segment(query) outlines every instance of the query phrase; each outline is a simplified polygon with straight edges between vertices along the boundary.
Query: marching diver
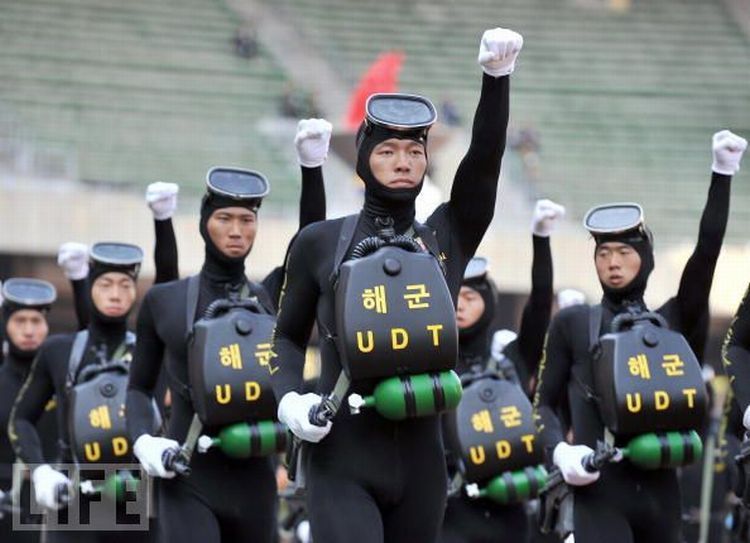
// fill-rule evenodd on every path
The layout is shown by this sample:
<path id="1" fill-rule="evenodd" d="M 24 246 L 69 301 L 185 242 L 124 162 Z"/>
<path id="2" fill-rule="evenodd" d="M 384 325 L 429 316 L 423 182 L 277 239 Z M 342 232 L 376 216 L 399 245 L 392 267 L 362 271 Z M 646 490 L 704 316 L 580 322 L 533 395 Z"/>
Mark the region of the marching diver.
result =
<path id="1" fill-rule="evenodd" d="M 30 370 L 34 358 L 48 335 L 47 315 L 56 298 L 56 290 L 51 283 L 35 279 L 13 278 L 6 281 L 2 288 L 2 302 L 5 344 L 4 363 L 0 369 L 0 453 L 0 540 L 10 542 L 33 542 L 39 540 L 39 533 L 32 531 L 12 531 L 12 472 L 15 456 L 6 432 L 13 403 Z M 55 413 L 45 406 L 47 411 L 40 421 L 40 428 L 44 442 L 43 446 L 46 459 L 53 453 L 50 449 L 56 445 Z M 14 500 L 22 509 L 24 517 L 28 514 L 27 484 L 22 484 L 20 502 Z"/>
<path id="2" fill-rule="evenodd" d="M 597 243 L 593 259 L 604 294 L 600 306 L 574 306 L 558 313 L 551 323 L 540 367 L 534 407 L 537 427 L 548 455 L 566 483 L 572 486 L 574 535 L 577 542 L 676 542 L 680 540 L 680 495 L 674 467 L 685 464 L 700 457 L 701 443 L 695 432 L 703 424 L 706 395 L 698 362 L 685 338 L 697 332 L 707 307 L 712 279 L 728 219 L 731 176 L 736 172 L 747 142 L 726 130 L 713 135 L 713 169 L 708 198 L 700 223 L 698 242 L 683 272 L 675 300 L 655 313 L 647 312 L 643 297 L 654 264 L 652 235 L 644 223 L 641 208 L 635 204 L 612 204 L 592 208 L 583 222 Z M 566 391 L 572 423 L 574 445 L 566 443 L 557 413 Z M 619 450 L 625 458 L 619 463 L 608 463 L 601 471 L 596 468 L 600 449 Z"/>
<path id="3" fill-rule="evenodd" d="M 245 352 L 239 344 L 259 336 L 274 316 L 282 274 L 275 270 L 260 284 L 250 282 L 245 275 L 245 261 L 253 245 L 258 225 L 258 208 L 270 189 L 263 175 L 247 170 L 215 168 L 209 173 L 200 215 L 200 232 L 205 244 L 205 259 L 200 274 L 190 278 L 153 287 L 145 297 L 138 318 L 138 343 L 128 392 L 128 424 L 136 455 L 149 475 L 163 478 L 158 488 L 160 537 L 165 541 L 228 541 L 249 540 L 260 543 L 274 541 L 276 530 L 276 482 L 270 454 L 245 454 L 238 458 L 217 447 L 195 449 L 199 433 L 220 433 L 227 422 L 213 407 L 222 402 L 237 424 L 247 417 L 249 409 L 262 408 L 275 419 L 275 404 L 272 393 L 255 381 L 238 383 L 248 388 L 234 388 L 245 371 L 262 371 L 268 376 L 273 369 L 263 351 Z M 300 220 L 303 224 L 325 218 L 325 204 L 322 175 L 319 170 L 327 154 L 331 131 L 329 122 L 306 122 L 307 131 L 297 134 L 297 149 L 303 173 Z M 172 392 L 171 414 L 165 438 L 152 435 L 149 406 L 165 353 L 169 388 Z M 223 365 L 237 375 L 212 387 L 206 385 L 213 368 Z M 233 307 L 221 318 L 244 320 L 226 328 L 211 327 L 212 315 L 222 307 Z M 213 334 L 223 345 L 214 352 L 198 352 Z M 242 316 L 242 305 L 252 307 L 257 316 Z M 189 462 L 190 475 L 179 467 Z M 180 463 L 172 463 L 176 450 Z M 176 469 L 185 474 L 175 478 Z M 259 426 L 242 425 L 245 430 Z M 260 410 L 250 418 L 261 417 Z"/>
<path id="4" fill-rule="evenodd" d="M 273 348 L 278 369 L 272 377 L 279 417 L 303 445 L 289 461 L 300 485 L 304 477 L 313 540 L 330 543 L 434 542 L 438 536 L 445 504 L 447 483 L 438 412 L 457 401 L 454 367 L 457 355 L 457 338 L 454 309 L 464 272 L 493 217 L 509 112 L 509 79 L 522 44 L 521 35 L 501 27 L 483 33 L 478 60 L 485 73 L 470 146 L 456 173 L 449 202 L 439 206 L 423 225 L 415 222 L 415 204 L 427 167 L 427 132 L 435 120 L 435 108 L 422 96 L 380 93 L 367 99 L 366 116 L 357 134 L 357 172 L 365 185 L 364 207 L 358 215 L 317 223 L 301 231 L 290 249 Z M 321 340 L 322 369 L 317 391 L 327 394 L 301 394 L 305 348 L 316 317 Z M 394 401 L 376 402 L 376 410 L 359 408 L 373 405 L 372 393 L 395 391 Z M 350 413 L 338 407 L 348 391 Z"/>
<path id="5" fill-rule="evenodd" d="M 155 237 L 154 258 L 155 272 L 154 285 L 179 279 L 178 254 L 172 218 L 177 206 L 177 195 L 180 187 L 174 183 L 156 182 L 148 185 L 145 198 L 153 216 Z M 66 242 L 59 248 L 57 261 L 73 289 L 75 310 L 80 331 L 88 326 L 89 312 L 86 278 L 88 277 L 88 248 L 85 244 L 74 242 Z"/>
<path id="6" fill-rule="evenodd" d="M 43 507 L 53 510 L 64 508 L 70 496 L 78 495 L 78 488 L 74 488 L 72 480 L 85 480 L 85 469 L 104 463 L 126 463 L 132 460 L 130 443 L 127 438 L 123 409 L 129 366 L 135 342 L 135 336 L 127 330 L 127 318 L 136 300 L 136 282 L 143 255 L 137 246 L 120 243 L 97 243 L 91 249 L 88 281 L 91 313 L 88 328 L 77 333 L 54 335 L 45 341 L 33 363 L 28 376 L 15 400 L 8 429 L 9 437 L 18 458 L 31 468 L 36 501 Z M 70 478 L 47 463 L 42 453 L 39 434 L 35 425 L 53 394 L 58 399 L 58 427 L 61 462 L 70 464 L 75 463 L 79 471 Z M 134 541 L 143 539 L 142 534 L 63 530 L 48 532 L 48 541 Z M 81 492 L 81 503 L 98 501 L 102 498 Z M 117 507 L 117 523 L 127 523 L 125 510 Z"/>
<path id="7" fill-rule="evenodd" d="M 464 388 L 463 398 L 456 411 L 447 414 L 446 448 L 448 452 L 449 473 L 459 471 L 454 479 L 462 482 L 458 496 L 449 497 L 440 539 L 441 543 L 493 543 L 527 541 L 527 517 L 523 497 L 496 496 L 502 503 L 493 502 L 490 497 L 468 496 L 465 484 L 485 483 L 514 469 L 532 467 L 541 462 L 543 453 L 518 460 L 526 448 L 523 442 L 510 443 L 507 457 L 497 461 L 477 456 L 487 442 L 493 446 L 499 439 L 507 441 L 510 433 L 515 432 L 522 438 L 522 433 L 505 428 L 505 421 L 515 430 L 525 424 L 526 435 L 534 433 L 530 402 L 525 396 L 529 394 L 528 387 L 540 356 L 553 302 L 553 270 L 549 237 L 556 223 L 564 214 L 564 208 L 548 200 L 539 200 L 535 207 L 532 225 L 533 243 L 532 290 L 523 312 L 522 322 L 518 335 L 505 331 L 510 338 L 500 350 L 496 345 L 504 334 L 491 335 L 491 326 L 495 314 L 496 290 L 487 273 L 486 260 L 474 257 L 467 267 L 459 295 L 457 310 L 457 321 L 459 332 L 459 358 L 456 370 L 461 377 Z M 526 420 L 503 416 L 517 411 L 509 409 L 520 404 L 525 408 Z M 466 480 L 474 474 L 474 464 L 494 465 L 476 479 Z M 511 462 L 519 464 L 507 469 Z"/>

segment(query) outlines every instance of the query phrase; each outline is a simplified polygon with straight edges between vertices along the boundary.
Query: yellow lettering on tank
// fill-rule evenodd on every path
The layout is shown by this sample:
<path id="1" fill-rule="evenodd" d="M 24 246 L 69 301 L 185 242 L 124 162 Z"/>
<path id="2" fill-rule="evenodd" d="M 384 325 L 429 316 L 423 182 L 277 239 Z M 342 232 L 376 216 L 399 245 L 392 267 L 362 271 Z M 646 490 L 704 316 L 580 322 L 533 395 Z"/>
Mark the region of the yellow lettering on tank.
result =
<path id="1" fill-rule="evenodd" d="M 94 462 L 98 461 L 101 457 L 101 450 L 100 446 L 98 442 L 92 443 L 86 443 L 84 446 L 84 454 L 88 462 Z"/>
<path id="2" fill-rule="evenodd" d="M 261 387 L 257 382 L 253 381 L 247 381 L 245 384 L 246 401 L 251 402 L 258 400 L 261 394 Z"/>
<path id="3" fill-rule="evenodd" d="M 392 346 L 392 350 L 402 350 L 407 347 L 409 342 L 409 338 L 407 330 L 400 328 L 394 328 L 391 330 Z"/>
<path id="4" fill-rule="evenodd" d="M 443 324 L 433 324 L 426 327 L 428 331 L 432 333 L 432 337 L 433 345 L 437 348 L 440 344 L 440 333 L 443 329 Z"/>
<path id="5" fill-rule="evenodd" d="M 216 397 L 217 403 L 224 405 L 228 404 L 231 400 L 231 388 L 229 384 L 223 385 L 216 385 L 215 389 L 216 391 Z"/>
<path id="6" fill-rule="evenodd" d="M 641 393 L 630 394 L 632 393 L 626 393 L 626 399 L 627 409 L 632 413 L 636 413 L 640 411 L 642 407 Z"/>
<path id="7" fill-rule="evenodd" d="M 654 395 L 655 405 L 655 410 L 659 411 L 667 410 L 670 404 L 670 399 L 668 394 L 664 391 L 655 391 Z"/>
<path id="8" fill-rule="evenodd" d="M 360 331 L 357 332 L 357 346 L 360 352 L 364 353 L 368 353 L 373 351 L 374 347 L 374 336 L 373 331 L 366 331 L 367 345 L 363 340 L 363 333 Z"/>
<path id="9" fill-rule="evenodd" d="M 693 409 L 695 405 L 695 397 L 698 391 L 694 388 L 682 389 L 683 396 L 684 394 L 687 399 L 688 408 Z"/>
<path id="10" fill-rule="evenodd" d="M 483 446 L 474 446 L 470 448 L 470 457 L 472 462 L 476 465 L 480 465 L 484 463 L 486 459 L 485 455 L 485 451 Z"/>
<path id="11" fill-rule="evenodd" d="M 521 436 L 521 439 L 525 446 L 527 451 L 529 454 L 533 453 L 534 449 L 533 445 L 535 437 L 533 434 L 529 434 Z"/>
<path id="12" fill-rule="evenodd" d="M 497 454 L 499 459 L 506 459 L 510 457 L 511 453 L 511 446 L 509 442 L 505 440 L 501 440 L 496 443 L 496 448 Z"/>
<path id="13" fill-rule="evenodd" d="M 128 442 L 126 438 L 121 436 L 119 436 L 112 439 L 112 445 L 113 451 L 115 456 L 123 456 L 127 454 L 128 450 Z"/>

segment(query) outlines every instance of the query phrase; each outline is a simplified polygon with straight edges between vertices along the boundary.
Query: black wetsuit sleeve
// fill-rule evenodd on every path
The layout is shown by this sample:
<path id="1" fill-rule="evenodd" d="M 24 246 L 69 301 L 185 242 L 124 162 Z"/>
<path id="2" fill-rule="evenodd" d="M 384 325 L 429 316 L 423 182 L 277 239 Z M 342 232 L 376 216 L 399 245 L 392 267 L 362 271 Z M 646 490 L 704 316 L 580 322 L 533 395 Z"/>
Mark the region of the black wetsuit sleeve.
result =
<path id="1" fill-rule="evenodd" d="M 538 366 L 543 350 L 545 336 L 550 320 L 553 298 L 553 268 L 549 238 L 533 235 L 532 289 L 524 308 L 518 338 L 519 350 L 528 371 L 528 375 L 536 375 Z M 524 383 L 525 387 L 529 383 Z"/>
<path id="2" fill-rule="evenodd" d="M 707 322 L 701 317 L 708 312 L 710 292 L 716 265 L 722 246 L 728 220 L 730 200 L 730 189 L 731 177 L 713 172 L 706 205 L 701 219 L 697 244 L 683 271 L 676 300 L 680 323 L 680 331 L 687 336 L 697 332 L 696 328 L 702 322 Z"/>
<path id="3" fill-rule="evenodd" d="M 493 218 L 502 158 L 505 148 L 507 127 L 509 115 L 509 100 L 510 76 L 495 78 L 484 74 L 479 102 L 474 117 L 471 141 L 468 149 L 457 170 L 452 186 L 450 198 L 448 205 L 451 218 L 451 223 L 463 252 L 467 255 L 473 255 Z"/>
<path id="4" fill-rule="evenodd" d="M 725 338 L 722 349 L 722 357 L 725 368 L 732 384 L 732 391 L 740 408 L 744 412 L 750 404 L 750 284 L 736 313 Z"/>
<path id="5" fill-rule="evenodd" d="M 178 255 L 177 244 L 172 219 L 171 218 L 164 220 L 154 220 L 155 238 L 154 256 L 155 270 L 155 275 L 154 284 L 169 282 L 179 278 Z"/>
<path id="6" fill-rule="evenodd" d="M 77 330 L 82 330 L 88 328 L 90 312 L 88 290 L 88 280 L 84 278 L 85 279 L 71 280 L 71 284 L 73 292 L 73 297 L 74 305 L 78 326 Z"/>
<path id="7" fill-rule="evenodd" d="M 311 223 L 326 220 L 326 199 L 322 167 L 309 168 L 301 166 L 302 183 L 299 207 L 299 231 Z M 284 266 L 277 266 L 262 280 L 262 285 L 271 298 L 275 312 L 279 307 L 279 301 L 284 278 Z M 295 241 L 293 236 L 289 246 Z"/>
<path id="8" fill-rule="evenodd" d="M 288 392 L 302 390 L 306 347 L 315 318 L 317 302 L 320 294 L 320 290 L 313 274 L 311 259 L 316 257 L 305 237 L 301 234 L 291 245 L 287 260 L 277 322 L 274 334 L 273 351 L 278 362 L 278 370 L 273 376 L 272 383 L 275 395 L 278 401 Z"/>
<path id="9" fill-rule="evenodd" d="M 28 376 L 18 393 L 11 412 L 8 428 L 8 435 L 17 457 L 27 464 L 41 464 L 45 463 L 41 442 L 35 425 L 42 415 L 48 402 L 53 396 L 55 392 L 54 382 L 50 372 L 51 357 L 47 350 L 43 347 L 33 362 Z M 60 409 L 60 401 L 57 408 Z"/>
<path id="10" fill-rule="evenodd" d="M 565 392 L 570 376 L 573 357 L 572 352 L 566 337 L 568 335 L 564 329 L 565 322 L 561 318 L 557 318 L 552 321 L 548 332 L 539 366 L 536 390 L 534 400 L 534 419 L 544 447 L 550 453 L 557 443 L 564 440 L 564 436 L 562 426 L 556 414 L 561 406 L 561 403 L 566 396 Z"/>
<path id="11" fill-rule="evenodd" d="M 152 297 L 147 295 L 138 314 L 137 327 L 137 338 L 135 356 L 131 363 L 126 408 L 128 433 L 133 441 L 143 434 L 152 432 L 154 426 L 152 401 L 162 364 L 165 349 L 163 341 L 157 334 L 152 307 Z"/>
<path id="12" fill-rule="evenodd" d="M 299 231 L 310 223 L 321 221 L 326 219 L 326 199 L 322 167 L 309 168 L 301 166 L 302 185 L 301 189 L 299 211 Z"/>

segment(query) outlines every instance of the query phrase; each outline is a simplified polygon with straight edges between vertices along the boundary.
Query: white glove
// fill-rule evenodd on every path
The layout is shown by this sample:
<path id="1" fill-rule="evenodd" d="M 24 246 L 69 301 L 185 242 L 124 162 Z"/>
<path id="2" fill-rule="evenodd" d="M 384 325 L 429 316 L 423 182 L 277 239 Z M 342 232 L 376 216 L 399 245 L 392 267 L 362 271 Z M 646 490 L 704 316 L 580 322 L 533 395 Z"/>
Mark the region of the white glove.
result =
<path id="1" fill-rule="evenodd" d="M 517 333 L 511 330 L 505 329 L 494 332 L 491 344 L 491 354 L 496 359 L 500 359 L 506 347 L 512 342 L 517 339 Z"/>
<path id="2" fill-rule="evenodd" d="M 571 533 L 565 538 L 564 543 L 575 543 L 575 538 L 573 533 Z"/>
<path id="3" fill-rule="evenodd" d="M 557 298 L 558 308 L 561 310 L 571 306 L 578 305 L 586 303 L 586 298 L 584 293 L 575 289 L 564 289 L 558 293 Z"/>
<path id="4" fill-rule="evenodd" d="M 582 463 L 584 457 L 594 452 L 590 447 L 583 445 L 570 445 L 565 442 L 560 442 L 555 448 L 553 454 L 553 461 L 560 469 L 562 475 L 566 483 L 575 486 L 584 486 L 592 483 L 599 479 L 600 475 L 599 470 L 592 473 L 586 471 Z"/>
<path id="5" fill-rule="evenodd" d="M 731 176 L 737 173 L 740 168 L 740 161 L 748 145 L 747 140 L 734 134 L 728 130 L 723 130 L 714 134 L 712 140 L 713 159 L 712 170 L 717 173 Z"/>
<path id="6" fill-rule="evenodd" d="M 523 37 L 515 31 L 498 27 L 490 30 L 485 31 L 480 42 L 478 61 L 485 73 L 491 76 L 496 77 L 505 76 L 510 74 L 514 71 L 516 59 L 523 45 Z"/>
<path id="7" fill-rule="evenodd" d="M 533 214 L 531 228 L 533 234 L 542 237 L 548 237 L 554 229 L 556 222 L 565 216 L 565 207 L 547 199 L 537 200 Z"/>
<path id="8" fill-rule="evenodd" d="M 60 484 L 66 486 L 69 494 L 72 494 L 72 482 L 62 473 L 54 469 L 48 464 L 43 464 L 34 469 L 32 476 L 36 500 L 42 507 L 57 510 L 66 505 L 57 501 L 57 490 Z"/>
<path id="9" fill-rule="evenodd" d="M 745 411 L 743 417 L 743 426 L 744 426 L 746 430 L 750 431 L 750 406 L 747 407 Z"/>
<path id="10" fill-rule="evenodd" d="M 278 416 L 279 420 L 287 425 L 289 429 L 298 437 L 303 440 L 316 443 L 320 441 L 330 432 L 332 424 L 329 420 L 325 426 L 317 426 L 309 422 L 309 414 L 312 407 L 318 405 L 322 400 L 321 396 L 311 393 L 301 395 L 295 392 L 289 392 L 283 396 L 278 406 Z"/>
<path id="11" fill-rule="evenodd" d="M 297 131 L 294 142 L 296 149 L 298 161 L 301 166 L 311 168 L 320 166 L 325 162 L 328 153 L 332 129 L 331 123 L 324 119 L 310 118 L 312 119 L 304 119 L 299 121 Z"/>
<path id="12" fill-rule="evenodd" d="M 83 279 L 87 277 L 89 271 L 88 252 L 88 246 L 84 244 L 75 242 L 67 242 L 60 246 L 58 253 L 57 263 L 63 270 L 66 277 L 70 280 L 74 281 Z"/>
<path id="13" fill-rule="evenodd" d="M 148 185 L 145 197 L 148 205 L 152 212 L 154 219 L 159 221 L 171 218 L 175 211 L 177 206 L 177 195 L 179 191 L 179 186 L 175 183 L 155 182 Z"/>
<path id="14" fill-rule="evenodd" d="M 175 476 L 175 472 L 166 470 L 162 460 L 163 453 L 167 450 L 172 449 L 178 450 L 180 447 L 179 443 L 175 440 L 143 434 L 135 442 L 133 446 L 133 452 L 146 472 L 149 476 L 170 479 Z"/>

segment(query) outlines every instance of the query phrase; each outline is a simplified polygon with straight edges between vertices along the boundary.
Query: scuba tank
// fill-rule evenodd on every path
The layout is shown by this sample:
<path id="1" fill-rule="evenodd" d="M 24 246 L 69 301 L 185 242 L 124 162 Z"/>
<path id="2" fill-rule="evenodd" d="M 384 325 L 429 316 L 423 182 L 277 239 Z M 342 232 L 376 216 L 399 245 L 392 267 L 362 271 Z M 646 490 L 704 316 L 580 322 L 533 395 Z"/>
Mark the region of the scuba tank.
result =
<path id="1" fill-rule="evenodd" d="M 125 500 L 127 492 L 135 493 L 139 491 L 141 480 L 134 477 L 130 471 L 126 470 L 121 470 L 110 476 L 100 485 L 95 485 L 90 481 L 85 481 L 80 484 L 81 493 L 87 495 L 100 494 L 112 501 L 121 502 Z"/>
<path id="2" fill-rule="evenodd" d="M 636 437 L 630 440 L 626 447 L 620 449 L 624 457 L 637 466 L 643 469 L 653 469 L 674 468 L 684 466 L 700 460 L 703 452 L 703 445 L 700 437 L 696 431 L 673 432 L 647 433 Z"/>
<path id="3" fill-rule="evenodd" d="M 486 498 L 502 505 L 507 505 L 535 499 L 547 482 L 547 472 L 542 465 L 504 473 L 491 479 L 485 486 L 481 487 L 475 483 L 466 486 L 467 495 L 471 498 Z"/>
<path id="4" fill-rule="evenodd" d="M 348 399 L 351 414 L 358 414 L 361 408 L 374 408 L 382 416 L 390 420 L 402 420 L 408 418 L 432 415 L 457 408 L 462 396 L 462 388 L 460 379 L 454 371 L 450 370 L 439 373 L 432 373 L 390 378 L 380 382 L 376 387 L 372 395 L 363 397 L 358 394 L 351 394 Z"/>
<path id="5" fill-rule="evenodd" d="M 255 423 L 239 423 L 223 428 L 215 438 L 205 435 L 201 436 L 198 441 L 198 451 L 203 453 L 212 447 L 216 447 L 229 457 L 241 459 L 268 455 L 283 452 L 287 443 L 287 427 L 281 423 L 266 420 Z"/>

